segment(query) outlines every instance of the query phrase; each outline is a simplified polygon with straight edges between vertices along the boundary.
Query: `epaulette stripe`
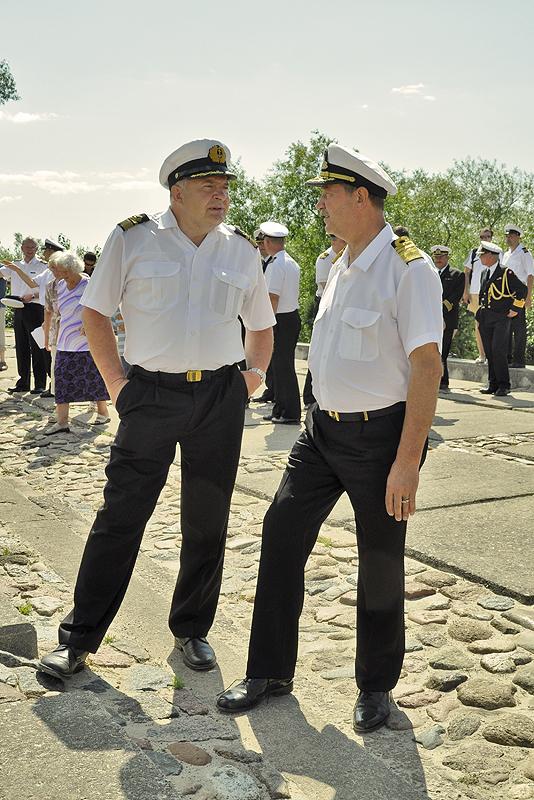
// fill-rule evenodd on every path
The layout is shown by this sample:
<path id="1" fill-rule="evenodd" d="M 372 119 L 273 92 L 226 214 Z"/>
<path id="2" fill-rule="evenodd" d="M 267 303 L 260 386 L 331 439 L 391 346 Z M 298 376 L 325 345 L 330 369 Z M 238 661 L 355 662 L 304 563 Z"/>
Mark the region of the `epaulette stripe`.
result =
<path id="1" fill-rule="evenodd" d="M 149 220 L 148 214 L 143 213 L 142 214 L 136 215 L 130 217 L 117 224 L 123 231 L 126 231 L 138 224 L 143 223 Z"/>
<path id="2" fill-rule="evenodd" d="M 322 252 L 318 257 L 319 259 L 323 259 L 327 257 L 328 257 L 329 253 L 327 249 L 326 251 Z"/>
<path id="3" fill-rule="evenodd" d="M 399 257 L 406 263 L 409 263 L 417 259 L 423 258 L 421 251 L 416 246 L 408 237 L 399 237 L 391 243 Z"/>
<path id="4" fill-rule="evenodd" d="M 257 243 L 244 231 L 238 227 L 237 226 L 233 226 L 234 232 L 238 235 L 246 239 L 254 248 L 258 247 Z"/>

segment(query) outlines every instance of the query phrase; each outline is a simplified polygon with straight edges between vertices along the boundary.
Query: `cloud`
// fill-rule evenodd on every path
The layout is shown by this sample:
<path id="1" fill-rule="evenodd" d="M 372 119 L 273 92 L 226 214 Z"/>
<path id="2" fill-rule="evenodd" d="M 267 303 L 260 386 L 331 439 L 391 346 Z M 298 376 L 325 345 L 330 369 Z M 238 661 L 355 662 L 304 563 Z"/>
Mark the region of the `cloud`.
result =
<path id="1" fill-rule="evenodd" d="M 14 202 L 23 198 L 19 195 L 15 196 L 11 196 L 5 195 L 7 196 L 0 196 L 0 204 L 5 203 L 3 204 Z"/>
<path id="2" fill-rule="evenodd" d="M 422 83 L 417 84 L 405 85 L 398 87 L 394 87 L 391 89 L 392 93 L 396 93 L 404 95 L 417 95 L 421 94 L 421 90 L 426 86 Z"/>
<path id="3" fill-rule="evenodd" d="M 426 95 L 422 98 L 426 101 L 434 102 L 436 99 L 436 97 L 432 95 Z"/>
<path id="4" fill-rule="evenodd" d="M 13 114 L 4 111 L 0 111 L 0 121 L 5 121 L 17 124 L 26 124 L 35 122 L 46 121 L 57 119 L 59 115 L 52 113 L 37 113 L 17 112 Z"/>
<path id="5" fill-rule="evenodd" d="M 38 170 L 25 173 L 0 173 L 0 185 L 27 186 L 55 195 L 71 195 L 92 193 L 103 190 L 108 192 L 119 191 L 119 192 L 152 189 L 160 185 L 156 181 L 146 179 L 150 174 L 149 169 L 143 168 L 133 173 L 123 172 L 94 172 L 80 173 L 69 171 Z"/>
<path id="6" fill-rule="evenodd" d="M 363 110 L 365 110 L 369 108 L 369 105 L 367 104 L 363 104 L 359 107 Z"/>

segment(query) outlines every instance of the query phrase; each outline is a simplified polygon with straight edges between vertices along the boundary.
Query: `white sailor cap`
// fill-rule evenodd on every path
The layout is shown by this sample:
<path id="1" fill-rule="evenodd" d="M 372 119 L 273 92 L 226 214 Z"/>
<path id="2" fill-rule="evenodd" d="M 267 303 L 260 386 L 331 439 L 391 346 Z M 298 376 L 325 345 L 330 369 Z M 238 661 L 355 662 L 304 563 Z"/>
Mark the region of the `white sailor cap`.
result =
<path id="1" fill-rule="evenodd" d="M 231 158 L 231 154 L 227 146 L 217 140 L 201 139 L 186 143 L 169 155 L 162 164 L 159 175 L 159 182 L 165 188 L 171 188 L 175 183 L 184 178 L 193 178 L 208 175 L 223 175 L 229 179 L 235 179 L 236 175 L 228 170 L 228 163 Z"/>
<path id="2" fill-rule="evenodd" d="M 441 255 L 448 255 L 451 253 L 451 249 L 447 246 L 443 245 L 435 245 L 431 247 L 431 252 L 432 254 Z"/>
<path id="3" fill-rule="evenodd" d="M 57 242 L 46 237 L 44 241 L 43 249 L 51 249 L 55 251 L 61 252 L 65 250 L 65 248 Z"/>
<path id="4" fill-rule="evenodd" d="M 264 235 L 260 228 L 258 228 L 254 230 L 253 237 L 256 241 L 262 240 L 264 237 Z"/>
<path id="5" fill-rule="evenodd" d="M 282 224 L 274 221 L 266 221 L 260 225 L 260 232 L 266 236 L 270 238 L 284 238 L 288 236 L 289 232 L 288 228 Z"/>
<path id="6" fill-rule="evenodd" d="M 522 229 L 516 225 L 512 224 L 507 224 L 504 229 L 505 234 L 511 233 L 515 233 L 519 235 L 520 237 L 524 234 L 523 233 Z"/>
<path id="7" fill-rule="evenodd" d="M 306 181 L 307 185 L 314 186 L 321 186 L 325 184 L 339 182 L 348 183 L 353 186 L 367 188 L 370 194 L 384 198 L 388 195 L 394 195 L 398 192 L 396 185 L 382 168 L 375 162 L 361 153 L 355 153 L 346 148 L 336 144 L 330 144 L 325 151 L 319 175 L 311 180 Z"/>
<path id="8" fill-rule="evenodd" d="M 499 255 L 503 254 L 501 248 L 495 243 L 482 241 L 479 246 L 476 254 L 480 256 L 483 252 Z"/>

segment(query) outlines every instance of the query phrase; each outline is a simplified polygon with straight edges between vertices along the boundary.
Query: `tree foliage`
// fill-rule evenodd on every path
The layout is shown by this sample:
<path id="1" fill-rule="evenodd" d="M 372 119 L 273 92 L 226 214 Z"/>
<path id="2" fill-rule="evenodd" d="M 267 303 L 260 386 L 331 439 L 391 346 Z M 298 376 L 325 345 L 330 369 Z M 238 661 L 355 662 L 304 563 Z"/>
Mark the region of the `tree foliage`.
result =
<path id="1" fill-rule="evenodd" d="M 510 221 L 524 229 L 524 242 L 534 248 L 534 175 L 486 159 L 467 158 L 456 162 L 445 172 L 432 174 L 420 168 L 412 172 L 396 171 L 386 164 L 382 165 L 397 183 L 398 193 L 386 200 L 386 217 L 391 225 L 405 225 L 417 246 L 428 252 L 433 244 L 445 244 L 452 248 L 451 264 L 461 269 L 470 250 L 478 244 L 478 230 L 489 225 L 495 232 L 494 240 L 504 247 L 504 225 Z M 288 250 L 301 266 L 301 312 L 304 323 L 301 336 L 305 340 L 309 337 L 310 326 L 307 322 L 315 293 L 315 262 L 317 257 L 329 244 L 322 220 L 315 211 L 318 191 L 306 186 L 305 181 L 317 173 L 325 147 L 334 140 L 324 133 L 313 131 L 308 142 L 298 141 L 290 144 L 283 156 L 276 161 L 262 180 L 248 176 L 239 161 L 234 168 L 238 179 L 231 185 L 231 205 L 228 221 L 237 225 L 251 235 L 261 222 L 271 219 L 281 222 L 289 228 Z M 453 340 L 452 353 L 464 357 L 473 357 L 476 353 L 473 331 L 473 317 L 461 306 L 459 335 Z M 534 362 L 534 317 L 528 312 L 528 359 Z M 88 248 L 79 245 L 76 250 L 80 256 L 87 248 L 99 253 L 99 246 Z M 58 240 L 70 247 L 69 238 L 59 233 Z M 20 249 L 21 234 L 16 234 L 16 250 Z"/>
<path id="2" fill-rule="evenodd" d="M 8 62 L 4 60 L 0 60 L 0 106 L 10 101 L 20 100 L 16 87 L 15 81 L 10 68 Z"/>

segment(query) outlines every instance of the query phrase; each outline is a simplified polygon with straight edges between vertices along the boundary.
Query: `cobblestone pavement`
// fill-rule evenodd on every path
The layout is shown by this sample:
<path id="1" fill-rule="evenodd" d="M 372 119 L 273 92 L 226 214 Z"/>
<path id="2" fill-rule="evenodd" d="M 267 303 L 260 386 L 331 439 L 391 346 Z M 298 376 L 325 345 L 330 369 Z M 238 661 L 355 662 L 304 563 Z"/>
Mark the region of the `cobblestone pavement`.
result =
<path id="1" fill-rule="evenodd" d="M 414 798 L 468 798 L 518 800 L 534 798 L 534 609 L 455 576 L 406 559 L 406 613 L 407 652 L 400 681 L 394 692 L 395 707 L 386 727 L 367 737 L 365 746 L 412 787 Z M 257 753 L 242 749 L 235 728 L 175 679 L 167 666 L 153 664 L 148 653 L 136 643 L 115 640 L 112 627 L 104 645 L 90 660 L 90 671 L 79 674 L 68 689 L 95 692 L 129 737 L 160 767 L 175 788 L 198 799 L 304 797 Z M 324 525 L 305 574 L 307 596 L 301 626 L 298 674 L 313 681 L 317 697 L 327 697 L 324 723 L 335 724 L 344 735 L 359 742 L 349 726 L 354 696 L 354 625 L 358 561 L 352 532 L 341 527 Z M 2 403 L 3 422 L 0 437 L 1 474 L 22 478 L 31 490 L 59 497 L 90 522 L 100 503 L 111 436 L 74 427 L 71 434 L 43 437 L 43 411 L 9 398 Z M 53 645 L 58 621 L 70 605 L 71 588 L 23 542 L 0 528 L 0 586 L 9 591 L 13 604 L 35 624 L 42 651 Z M 234 621 L 232 636 L 241 643 L 240 659 L 247 640 L 260 549 L 261 523 L 268 502 L 238 489 L 234 493 L 220 610 Z M 176 576 L 179 564 L 180 530 L 179 467 L 176 463 L 145 534 L 142 551 Z M 64 688 L 41 684 L 27 665 L 0 665 L 0 704 Z M 511 446 L 533 442 L 533 435 L 475 437 L 438 446 L 472 448 L 498 459 L 516 458 L 505 451 Z M 247 472 L 280 469 L 286 459 L 276 453 L 243 458 L 241 468 Z M 414 749 L 422 769 L 415 772 L 405 754 Z M 328 716 L 333 706 L 341 710 L 339 720 Z M 236 679 L 243 668 L 236 663 Z"/>

